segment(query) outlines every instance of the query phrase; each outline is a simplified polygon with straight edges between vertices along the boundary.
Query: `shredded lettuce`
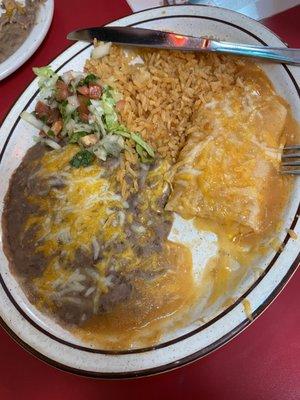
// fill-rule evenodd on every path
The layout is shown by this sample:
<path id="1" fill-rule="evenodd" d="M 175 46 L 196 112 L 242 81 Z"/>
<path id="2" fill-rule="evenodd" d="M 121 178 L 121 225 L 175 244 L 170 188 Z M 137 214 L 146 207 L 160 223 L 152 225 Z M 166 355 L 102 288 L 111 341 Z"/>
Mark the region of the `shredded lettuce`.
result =
<path id="1" fill-rule="evenodd" d="M 90 132 L 92 131 L 92 127 L 91 127 L 87 124 L 82 123 L 79 119 L 77 109 L 78 108 L 72 105 L 66 100 L 63 101 L 57 104 L 63 120 L 63 132 L 64 136 L 66 134 L 70 135 L 76 131 L 85 131 Z"/>
<path id="2" fill-rule="evenodd" d="M 50 66 L 44 66 L 39 68 L 35 67 L 34 66 L 33 71 L 39 79 L 39 85 L 43 86 L 44 81 L 49 79 L 53 77 L 53 76 L 57 74 L 54 72 Z"/>
<path id="3" fill-rule="evenodd" d="M 103 110 L 105 127 L 110 132 L 115 131 L 113 130 L 118 130 L 120 125 L 118 121 L 118 116 L 116 111 L 115 108 L 116 103 L 112 95 L 112 91 L 109 86 L 105 86 L 104 89 L 101 100 L 101 105 Z"/>
<path id="4" fill-rule="evenodd" d="M 99 146 L 99 147 L 93 149 L 92 151 L 95 156 L 99 159 L 103 161 L 106 161 L 107 157 L 107 153 L 105 149 L 103 147 Z"/>
<path id="5" fill-rule="evenodd" d="M 126 138 L 131 138 L 131 134 L 125 126 L 119 123 L 118 115 L 115 107 L 116 105 L 116 97 L 118 97 L 116 93 L 109 85 L 104 86 L 103 94 L 101 99 L 101 103 L 103 111 L 104 125 L 106 129 L 109 133 L 117 134 Z"/>
<path id="6" fill-rule="evenodd" d="M 106 135 L 104 138 L 95 145 L 93 147 L 91 150 L 96 156 L 98 158 L 101 160 L 105 161 L 109 155 L 116 157 L 118 157 L 120 153 L 124 148 L 124 140 L 121 136 L 111 135 Z"/>
<path id="7" fill-rule="evenodd" d="M 103 123 L 102 117 L 104 113 L 101 102 L 100 100 L 90 100 L 90 104 L 91 103 L 88 107 L 89 110 L 94 117 L 96 125 L 99 129 L 99 132 L 104 136 L 106 135 L 106 131 L 105 127 Z"/>
<path id="8" fill-rule="evenodd" d="M 67 135 L 70 137 L 75 133 L 78 132 L 83 132 L 92 133 L 93 129 L 93 126 L 79 121 L 78 118 L 74 118 L 76 119 L 71 119 L 65 124 L 64 125 L 63 131 L 62 131 L 64 136 Z"/>
<path id="9" fill-rule="evenodd" d="M 124 139 L 120 136 L 110 135 L 108 135 L 102 139 L 100 143 L 103 146 L 106 151 L 108 155 L 111 155 L 115 157 L 119 156 L 120 152 L 124 149 Z"/>
<path id="10" fill-rule="evenodd" d="M 40 93 L 39 98 L 44 101 L 46 101 L 53 96 L 53 95 L 55 91 L 55 86 L 57 81 L 59 77 L 58 74 L 55 73 L 50 66 L 45 66 L 43 67 L 37 68 L 33 68 L 33 72 L 35 73 L 38 78 L 38 84 L 40 89 Z"/>
<path id="11" fill-rule="evenodd" d="M 141 138 L 138 134 L 134 133 L 131 133 L 131 137 L 136 143 L 138 145 L 147 152 L 150 157 L 153 158 L 155 157 L 155 154 L 153 148 Z"/>
<path id="12" fill-rule="evenodd" d="M 109 85 L 104 85 L 103 88 L 103 92 L 107 94 L 107 96 L 112 98 L 114 100 L 115 104 L 124 97 L 119 93 L 119 92 Z"/>
<path id="13" fill-rule="evenodd" d="M 91 99 L 88 108 L 91 114 L 89 125 L 90 129 L 76 129 L 79 131 L 94 132 L 101 139 L 97 145 L 92 150 L 95 155 L 102 160 L 106 160 L 108 154 L 109 155 L 118 156 L 124 147 L 124 138 L 132 139 L 136 144 L 136 149 L 139 155 L 145 162 L 149 162 L 149 157 L 154 159 L 154 152 L 151 146 L 144 141 L 138 134 L 129 132 L 125 126 L 119 123 L 118 115 L 115 107 L 116 103 L 114 90 L 110 86 L 106 85 L 103 89 L 103 93 L 100 100 Z M 66 105 L 62 103 L 60 109 L 64 120 L 69 118 L 68 110 L 65 109 Z M 71 140 L 77 141 L 80 138 L 77 138 L 71 134 Z M 70 126 L 72 121 L 68 121 Z M 73 124 L 73 134 L 74 132 L 74 122 Z"/>
<path id="14" fill-rule="evenodd" d="M 130 138 L 129 139 L 131 138 L 131 134 L 126 130 L 122 131 L 123 130 L 118 130 L 114 131 L 114 134 L 122 136 L 126 138 Z"/>
<path id="15" fill-rule="evenodd" d="M 148 156 L 147 158 L 147 154 L 142 147 L 138 144 L 136 144 L 135 149 L 136 147 L 136 152 L 137 152 L 143 164 L 148 164 L 153 162 L 153 158 L 152 158 Z"/>
<path id="16" fill-rule="evenodd" d="M 70 110 L 69 105 L 67 100 L 61 101 L 63 102 L 58 103 L 58 108 L 61 114 L 63 121 L 64 127 L 63 131 L 65 132 L 66 131 L 65 128 L 72 120 L 72 112 L 70 112 Z"/>

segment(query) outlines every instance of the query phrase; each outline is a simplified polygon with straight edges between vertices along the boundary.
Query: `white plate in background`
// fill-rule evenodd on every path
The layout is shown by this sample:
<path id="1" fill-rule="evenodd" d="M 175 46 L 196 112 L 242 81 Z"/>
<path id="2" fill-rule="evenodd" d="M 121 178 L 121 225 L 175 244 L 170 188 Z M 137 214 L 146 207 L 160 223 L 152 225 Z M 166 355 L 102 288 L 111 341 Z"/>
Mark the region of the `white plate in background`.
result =
<path id="1" fill-rule="evenodd" d="M 0 81 L 7 77 L 15 71 L 22 65 L 31 57 L 41 44 L 45 37 L 50 27 L 52 21 L 54 10 L 54 0 L 46 0 L 44 4 L 41 4 L 37 14 L 36 24 L 33 27 L 31 31 L 25 40 L 17 50 L 13 54 L 0 64 Z"/>

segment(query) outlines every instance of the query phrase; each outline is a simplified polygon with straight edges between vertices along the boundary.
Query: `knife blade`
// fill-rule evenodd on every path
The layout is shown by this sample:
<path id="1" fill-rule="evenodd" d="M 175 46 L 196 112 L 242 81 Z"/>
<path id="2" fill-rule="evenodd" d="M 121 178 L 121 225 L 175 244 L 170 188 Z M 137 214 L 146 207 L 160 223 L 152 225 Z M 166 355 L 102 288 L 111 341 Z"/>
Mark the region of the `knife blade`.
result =
<path id="1" fill-rule="evenodd" d="M 206 39 L 189 36 L 186 36 L 173 33 L 149 29 L 125 27 L 100 27 L 98 28 L 91 28 L 79 30 L 69 33 L 67 37 L 70 40 L 81 40 L 91 42 L 95 39 L 100 41 L 117 43 L 117 44 L 129 46 L 148 47 L 153 47 L 169 49 L 176 47 L 182 47 L 184 46 L 185 50 L 193 50 L 197 47 L 205 45 Z"/>
<path id="2" fill-rule="evenodd" d="M 71 32 L 66 36 L 70 40 L 78 40 L 92 42 L 95 38 L 99 41 L 110 42 L 125 46 L 146 47 L 172 50 L 216 52 L 221 53 L 260 58 L 282 63 L 296 64 L 300 65 L 300 49 L 292 49 L 283 47 L 273 48 L 265 46 L 256 46 L 220 41 L 207 38 L 184 35 L 177 33 L 149 29 L 128 27 L 92 27 Z"/>

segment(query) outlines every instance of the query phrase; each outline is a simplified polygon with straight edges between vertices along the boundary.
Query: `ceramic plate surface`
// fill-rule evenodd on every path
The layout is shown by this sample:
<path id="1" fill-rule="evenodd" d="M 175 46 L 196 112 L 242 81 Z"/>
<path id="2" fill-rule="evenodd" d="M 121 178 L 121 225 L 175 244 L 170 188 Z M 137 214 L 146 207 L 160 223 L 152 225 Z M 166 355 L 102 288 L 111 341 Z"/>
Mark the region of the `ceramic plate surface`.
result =
<path id="1" fill-rule="evenodd" d="M 300 193 L 300 181 L 296 180 L 291 198 L 284 216 L 283 227 L 279 238 L 284 249 L 281 253 L 273 251 L 266 255 L 259 266 L 265 271 L 259 276 L 249 273 L 232 296 L 237 299 L 235 303 L 225 310 L 211 314 L 201 326 L 199 321 L 162 337 L 156 347 L 119 352 L 103 351 L 81 342 L 50 319 L 36 310 L 28 301 L 14 277 L 10 274 L 7 261 L 0 243 L 0 314 L 4 328 L 24 347 L 42 359 L 60 368 L 83 375 L 110 378 L 121 378 L 138 376 L 161 372 L 183 365 L 207 354 L 223 345 L 248 326 L 250 322 L 243 307 L 243 300 L 247 299 L 250 303 L 254 319 L 266 308 L 281 290 L 296 269 L 299 259 L 299 240 L 294 240 L 287 235 L 287 229 L 292 229 L 300 236 L 300 229 L 298 220 Z M 154 29 L 164 29 L 192 35 L 211 35 L 227 41 L 274 46 L 284 46 L 283 42 L 273 33 L 257 22 L 232 11 L 203 6 L 179 6 L 152 9 L 137 13 L 114 22 L 110 25 L 119 26 L 135 26 Z M 24 110 L 33 111 L 38 89 L 36 79 L 29 86 L 11 110 L 0 130 L 0 215 L 3 210 L 3 200 L 8 187 L 9 179 L 15 169 L 20 163 L 27 149 L 33 145 L 32 137 L 34 132 L 32 128 L 19 119 L 19 115 Z M 264 63 L 262 67 L 275 86 L 278 93 L 288 101 L 297 120 L 300 121 L 300 91 L 298 85 L 300 74 L 300 68 L 276 64 Z M 79 42 L 69 48 L 51 63 L 52 67 L 61 73 L 71 69 L 78 70 L 82 69 L 85 61 L 90 55 L 91 45 Z M 181 234 L 177 238 L 173 235 L 172 239 L 189 243 L 193 242 L 193 257 L 209 258 L 214 250 L 213 240 L 209 234 L 203 234 L 205 240 L 199 241 L 195 244 L 195 234 L 190 223 L 178 217 L 174 223 Z"/>
<path id="2" fill-rule="evenodd" d="M 35 25 L 30 33 L 26 39 L 22 44 L 10 57 L 0 64 L 0 81 L 8 76 L 18 69 L 22 65 L 29 59 L 38 48 L 41 44 L 45 37 L 50 27 L 52 21 L 54 9 L 54 0 L 47 0 L 40 8 L 37 15 L 37 20 Z"/>

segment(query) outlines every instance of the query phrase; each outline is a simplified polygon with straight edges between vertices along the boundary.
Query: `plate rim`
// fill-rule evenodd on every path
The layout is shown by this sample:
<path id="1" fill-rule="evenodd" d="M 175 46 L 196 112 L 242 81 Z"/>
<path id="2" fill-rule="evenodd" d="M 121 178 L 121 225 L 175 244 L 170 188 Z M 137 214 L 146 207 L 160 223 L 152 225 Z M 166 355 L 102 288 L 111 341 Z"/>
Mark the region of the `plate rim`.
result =
<path id="1" fill-rule="evenodd" d="M 212 349 L 208 349 L 204 354 L 200 354 L 206 349 L 204 348 L 185 357 L 179 359 L 179 362 L 173 362 L 149 369 L 139 370 L 136 372 L 112 372 L 106 373 L 91 371 L 87 371 L 83 369 L 79 369 L 62 364 L 55 360 L 49 358 L 25 342 L 0 318 L 0 325 L 25 349 L 44 361 L 60 369 L 80 375 L 101 378 L 127 378 L 141 376 L 151 375 L 173 369 L 192 362 L 209 354 L 226 344 L 253 322 L 246 319 L 240 324 L 234 328 L 234 332 L 231 331 L 226 334 L 215 342 L 212 343 Z M 268 297 L 256 310 L 253 319 L 255 319 L 265 311 L 278 295 L 287 283 L 296 270 L 300 259 L 300 252 L 283 278 L 273 289 L 271 293 Z M 166 6 L 162 7 L 155 7 L 151 9 L 143 10 L 125 17 L 109 22 L 111 23 L 121 21 L 126 18 L 155 9 L 173 8 L 173 6 Z M 158 17 L 136 22 L 128 25 L 134 25 L 153 20 L 158 20 L 161 18 L 157 16 Z M 239 297 L 239 301 L 254 289 L 252 284 L 243 296 Z M 3 121 L 5 121 L 7 117 L 18 101 L 20 96 L 15 102 L 8 112 Z M 173 17 L 195 17 L 198 15 L 178 15 L 174 14 Z M 54 62 L 69 49 L 67 48 L 57 56 L 52 62 Z M 78 55 L 78 52 L 64 62 L 66 63 Z M 283 43 L 279 36 L 275 34 L 269 29 L 265 27 L 267 29 Z M 80 42 L 81 51 L 90 46 L 83 46 Z M 252 19 L 236 12 L 234 13 L 251 20 Z M 299 86 L 295 80 L 295 86 L 299 93 Z M 205 5 L 197 5 L 196 7 L 212 7 Z M 293 77 L 291 71 L 286 67 L 287 72 Z M 186 8 L 187 6 L 177 5 L 176 7 Z M 220 7 L 213 7 L 222 10 L 226 10 Z M 62 69 L 63 62 L 58 66 Z M 2 152 L 5 148 L 5 145 L 1 148 Z M 247 33 L 252 35 L 252 32 L 247 31 Z M 24 91 L 33 83 L 31 82 Z M 254 36 L 256 39 L 261 40 L 260 38 Z M 69 46 L 73 48 L 76 44 Z M 220 19 L 221 22 L 227 22 L 221 19 Z M 149 351 L 154 350 L 151 347 Z M 14 121 L 17 123 L 18 118 Z M 255 281 L 256 284 L 260 279 Z M 242 27 L 235 26 L 240 29 Z M 218 343 L 223 340 L 221 344 Z"/>

